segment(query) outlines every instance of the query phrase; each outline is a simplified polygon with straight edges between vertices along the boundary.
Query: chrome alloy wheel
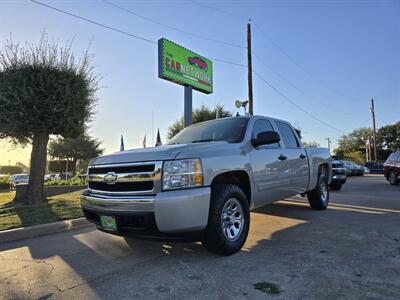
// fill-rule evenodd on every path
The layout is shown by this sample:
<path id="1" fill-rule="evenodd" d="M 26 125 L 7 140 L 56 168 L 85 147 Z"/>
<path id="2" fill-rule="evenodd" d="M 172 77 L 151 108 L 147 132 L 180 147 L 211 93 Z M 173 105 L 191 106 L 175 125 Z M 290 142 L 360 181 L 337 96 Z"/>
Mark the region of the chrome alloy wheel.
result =
<path id="1" fill-rule="evenodd" d="M 328 198 L 328 188 L 326 183 L 324 182 L 323 181 L 320 185 L 321 199 L 324 203 L 326 203 Z"/>
<path id="2" fill-rule="evenodd" d="M 222 210 L 221 219 L 221 224 L 222 230 L 226 239 L 231 242 L 237 240 L 240 236 L 243 230 L 244 224 L 244 215 L 242 206 L 239 200 L 235 198 L 230 198 L 225 204 Z"/>

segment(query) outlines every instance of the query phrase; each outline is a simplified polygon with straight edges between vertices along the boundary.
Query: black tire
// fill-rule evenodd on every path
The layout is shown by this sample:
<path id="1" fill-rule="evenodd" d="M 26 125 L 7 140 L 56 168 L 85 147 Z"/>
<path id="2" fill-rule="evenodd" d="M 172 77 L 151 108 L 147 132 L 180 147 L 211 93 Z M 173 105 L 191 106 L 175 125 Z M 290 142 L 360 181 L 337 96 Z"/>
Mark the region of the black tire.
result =
<path id="1" fill-rule="evenodd" d="M 212 187 L 208 224 L 206 228 L 202 242 L 202 245 L 208 250 L 215 253 L 223 255 L 231 255 L 239 251 L 243 246 L 247 238 L 250 224 L 250 213 L 248 200 L 242 189 L 235 185 L 231 184 L 218 184 Z M 223 226 L 226 222 L 230 222 L 230 217 L 228 217 L 229 220 L 223 219 L 224 208 L 233 201 L 235 205 L 236 203 L 240 204 L 243 217 L 239 232 L 236 238 L 230 240 L 226 235 L 232 232 L 227 227 L 224 231 Z M 237 223 L 231 225 L 236 227 Z"/>
<path id="2" fill-rule="evenodd" d="M 341 190 L 342 186 L 342 183 L 331 183 L 330 186 L 331 190 Z"/>
<path id="3" fill-rule="evenodd" d="M 395 171 L 390 171 L 388 174 L 388 180 L 391 185 L 399 185 L 400 182 L 399 181 L 397 177 L 397 175 Z"/>
<path id="4" fill-rule="evenodd" d="M 323 210 L 327 208 L 329 203 L 329 196 L 328 181 L 326 176 L 324 173 L 320 173 L 318 178 L 317 185 L 315 189 L 308 192 L 307 194 L 309 203 L 311 208 L 315 210 Z"/>

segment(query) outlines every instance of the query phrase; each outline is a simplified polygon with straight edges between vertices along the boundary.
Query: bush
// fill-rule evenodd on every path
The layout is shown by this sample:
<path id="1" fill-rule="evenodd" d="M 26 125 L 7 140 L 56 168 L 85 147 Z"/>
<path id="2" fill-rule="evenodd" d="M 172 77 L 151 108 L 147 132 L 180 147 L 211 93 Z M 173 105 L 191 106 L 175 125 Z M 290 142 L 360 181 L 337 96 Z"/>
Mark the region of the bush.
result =
<path id="1" fill-rule="evenodd" d="M 87 180 L 79 177 L 79 174 L 78 174 L 72 178 L 67 180 L 63 179 L 55 179 L 45 182 L 45 186 L 72 186 L 85 185 L 87 184 Z"/>

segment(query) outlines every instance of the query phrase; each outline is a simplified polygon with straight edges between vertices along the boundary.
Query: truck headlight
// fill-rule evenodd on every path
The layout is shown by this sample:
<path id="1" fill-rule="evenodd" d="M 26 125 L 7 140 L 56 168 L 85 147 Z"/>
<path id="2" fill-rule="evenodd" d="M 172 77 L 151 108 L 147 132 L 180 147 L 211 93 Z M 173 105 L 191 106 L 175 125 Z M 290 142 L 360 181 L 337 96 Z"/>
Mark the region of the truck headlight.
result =
<path id="1" fill-rule="evenodd" d="M 177 189 L 182 188 L 198 187 L 203 185 L 203 174 L 200 159 L 185 159 L 181 160 L 164 161 L 163 165 L 163 190 Z"/>

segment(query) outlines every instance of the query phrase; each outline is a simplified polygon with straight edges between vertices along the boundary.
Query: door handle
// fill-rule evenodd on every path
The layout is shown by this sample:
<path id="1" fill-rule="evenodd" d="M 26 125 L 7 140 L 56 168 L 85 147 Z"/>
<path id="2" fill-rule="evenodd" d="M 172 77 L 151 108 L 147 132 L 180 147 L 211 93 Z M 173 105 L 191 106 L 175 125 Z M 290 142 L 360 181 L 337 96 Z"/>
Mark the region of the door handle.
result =
<path id="1" fill-rule="evenodd" d="M 282 154 L 277 158 L 282 161 L 283 161 L 287 159 L 287 157 Z"/>
<path id="2" fill-rule="evenodd" d="M 306 158 L 306 155 L 302 154 L 300 154 L 299 158 L 304 159 Z"/>

